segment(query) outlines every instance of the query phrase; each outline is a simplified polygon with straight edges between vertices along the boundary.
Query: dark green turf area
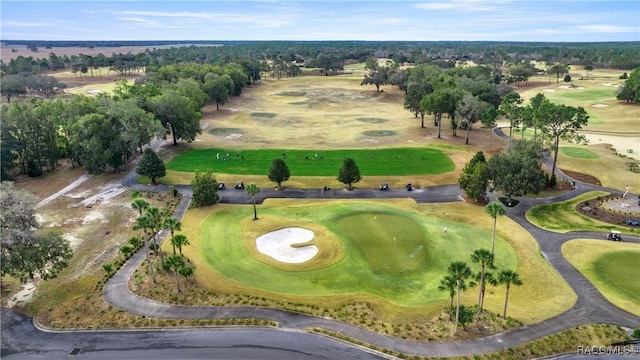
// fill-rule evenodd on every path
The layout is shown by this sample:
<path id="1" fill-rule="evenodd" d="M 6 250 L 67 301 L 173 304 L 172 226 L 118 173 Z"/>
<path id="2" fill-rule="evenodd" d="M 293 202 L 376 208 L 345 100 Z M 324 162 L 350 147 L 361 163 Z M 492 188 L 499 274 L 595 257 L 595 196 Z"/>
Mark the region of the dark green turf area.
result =
<path id="1" fill-rule="evenodd" d="M 613 289 L 619 294 L 625 298 L 630 299 L 636 299 L 640 298 L 640 281 L 637 275 L 638 263 L 640 259 L 637 252 L 631 251 L 618 251 L 603 256 L 596 260 L 593 265 L 594 269 L 594 274 L 603 282 Z"/>
<path id="2" fill-rule="evenodd" d="M 584 159 L 597 159 L 599 156 L 595 153 L 589 150 L 584 148 L 574 147 L 560 147 L 560 151 L 565 155 L 570 157 Z"/>
<path id="3" fill-rule="evenodd" d="M 283 158 L 293 176 L 336 176 L 345 158 L 349 157 L 355 160 L 363 176 L 381 176 L 432 175 L 446 173 L 454 170 L 455 166 L 452 160 L 440 150 L 429 148 L 364 149 L 342 150 L 294 150 L 288 149 L 238 150 L 211 148 L 209 149 L 190 149 L 173 158 L 166 166 L 168 170 L 184 172 L 206 172 L 234 174 L 259 175 L 267 174 L 274 158 Z M 229 156 L 227 160 L 223 160 L 228 152 Z"/>
<path id="4" fill-rule="evenodd" d="M 363 134 L 367 136 L 376 136 L 380 137 L 387 136 L 392 136 L 396 134 L 396 132 L 395 131 L 387 130 L 367 130 L 369 131 L 364 131 Z"/>

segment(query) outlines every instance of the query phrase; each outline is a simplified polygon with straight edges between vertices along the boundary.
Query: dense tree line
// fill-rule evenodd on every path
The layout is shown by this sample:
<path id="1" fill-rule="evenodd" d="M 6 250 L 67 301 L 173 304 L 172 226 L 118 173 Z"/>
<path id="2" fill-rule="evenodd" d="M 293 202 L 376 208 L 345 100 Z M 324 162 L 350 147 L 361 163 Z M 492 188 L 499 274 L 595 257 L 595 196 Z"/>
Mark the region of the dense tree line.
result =
<path id="1" fill-rule="evenodd" d="M 504 82 L 500 69 L 483 66 L 453 67 L 442 67 L 431 64 L 423 64 L 404 70 L 395 70 L 393 66 L 386 67 L 385 83 L 396 85 L 405 92 L 404 108 L 420 118 L 421 127 L 425 127 L 425 114 L 433 115 L 434 126 L 438 126 L 438 137 L 441 138 L 443 114 L 448 116 L 453 136 L 457 136 L 457 129 L 466 130 L 465 143 L 469 144 L 469 135 L 472 125 L 480 121 L 489 126 L 494 121 L 497 115 L 497 109 L 503 98 L 513 90 Z M 370 75 L 365 76 L 363 84 L 371 83 L 375 84 L 376 74 L 372 71 Z"/>
<path id="2" fill-rule="evenodd" d="M 135 84 L 130 84 L 125 80 L 118 80 L 112 96 L 104 94 L 94 97 L 75 95 L 50 99 L 31 98 L 25 101 L 3 104 L 0 110 L 3 121 L 0 136 L 2 145 L 1 170 L 2 179 L 10 179 L 16 172 L 36 176 L 56 168 L 59 159 L 67 158 L 74 167 L 83 166 L 92 174 L 127 169 L 131 155 L 155 138 L 170 133 L 175 145 L 179 140 L 190 142 L 200 133 L 201 108 L 209 101 L 214 102 L 219 106 L 224 104 L 230 96 L 237 96 L 250 81 L 244 67 L 237 64 L 216 65 L 179 64 L 149 69 L 143 78 Z"/>
<path id="3" fill-rule="evenodd" d="M 147 66 L 159 66 L 186 62 L 216 64 L 233 62 L 242 63 L 243 58 L 257 61 L 274 60 L 317 67 L 333 71 L 349 60 L 364 62 L 371 57 L 392 59 L 395 63 L 428 64 L 450 63 L 454 61 L 472 61 L 477 64 L 493 67 L 504 65 L 508 66 L 522 62 L 539 61 L 551 64 L 559 63 L 629 70 L 640 66 L 640 44 L 636 42 L 576 43 L 467 42 L 369 41 L 269 41 L 171 42 L 178 46 L 167 48 L 153 48 L 152 45 L 166 45 L 170 42 L 19 42 L 35 47 L 68 46 L 115 46 L 112 54 L 57 56 L 53 47 L 45 57 L 21 56 L 0 65 L 0 70 L 6 74 L 29 73 L 50 69 L 70 69 L 82 76 L 94 69 L 105 67 L 121 74 L 139 71 Z M 117 46 L 128 46 L 133 45 L 151 46 L 141 53 L 117 53 Z M 213 43 L 221 46 L 209 46 Z"/>

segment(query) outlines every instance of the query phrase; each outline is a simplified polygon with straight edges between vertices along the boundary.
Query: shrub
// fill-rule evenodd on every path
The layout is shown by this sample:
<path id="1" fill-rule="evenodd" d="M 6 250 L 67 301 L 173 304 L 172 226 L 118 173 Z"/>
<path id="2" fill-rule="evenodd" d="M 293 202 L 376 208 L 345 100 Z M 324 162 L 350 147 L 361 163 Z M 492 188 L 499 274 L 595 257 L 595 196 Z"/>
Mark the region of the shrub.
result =
<path id="1" fill-rule="evenodd" d="M 35 162 L 37 161 L 32 160 L 28 162 L 27 169 L 27 175 L 30 177 L 37 177 L 42 175 L 43 173 L 41 168 L 38 163 Z"/>

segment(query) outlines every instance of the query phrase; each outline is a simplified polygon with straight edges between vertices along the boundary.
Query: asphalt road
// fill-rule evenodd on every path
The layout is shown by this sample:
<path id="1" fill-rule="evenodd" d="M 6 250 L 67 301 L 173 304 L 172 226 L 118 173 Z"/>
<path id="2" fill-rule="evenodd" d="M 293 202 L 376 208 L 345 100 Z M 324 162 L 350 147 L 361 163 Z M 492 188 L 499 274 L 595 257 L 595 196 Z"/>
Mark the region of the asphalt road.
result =
<path id="1" fill-rule="evenodd" d="M 93 331 L 71 332 L 45 332 L 35 328 L 31 319 L 11 310 L 1 308 L 2 340 L 0 355 L 2 359 L 171 359 L 229 359 L 318 360 L 353 359 L 374 360 L 385 359 L 382 356 L 331 338 L 299 331 L 286 331 L 264 328 L 248 328 L 239 329 L 229 328 L 141 331 Z M 71 355 L 75 348 L 77 353 Z"/>

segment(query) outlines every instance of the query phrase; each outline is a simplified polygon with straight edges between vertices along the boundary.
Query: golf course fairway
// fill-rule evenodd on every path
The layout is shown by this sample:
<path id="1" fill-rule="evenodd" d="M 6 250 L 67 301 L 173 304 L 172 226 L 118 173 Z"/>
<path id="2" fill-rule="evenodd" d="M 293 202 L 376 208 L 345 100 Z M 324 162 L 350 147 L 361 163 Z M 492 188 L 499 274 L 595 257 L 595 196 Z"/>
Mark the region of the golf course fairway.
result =
<path id="1" fill-rule="evenodd" d="M 427 217 L 397 208 L 368 202 L 325 202 L 307 206 L 287 207 L 264 207 L 259 213 L 260 220 L 252 221 L 252 207 L 238 207 L 213 214 L 204 222 L 200 240 L 201 254 L 207 264 L 226 277 L 247 286 L 275 293 L 299 296 L 322 296 L 355 293 L 365 293 L 407 306 L 416 306 L 447 299 L 447 294 L 436 290 L 450 262 L 456 260 L 466 261 L 474 250 L 486 244 L 491 234 L 468 225 Z M 255 246 L 255 238 L 263 233 L 287 226 L 298 226 L 302 224 L 312 230 L 309 225 L 314 224 L 316 235 L 312 243 L 319 247 L 318 257 L 302 264 L 283 264 L 263 256 L 258 256 Z M 515 253 L 503 238 L 498 238 L 496 246 L 496 267 L 513 268 L 517 267 Z M 446 224 L 450 230 L 446 237 L 442 230 Z"/>
<path id="2" fill-rule="evenodd" d="M 251 295 L 282 301 L 332 308 L 358 302 L 371 303 L 378 316 L 395 319 L 399 318 L 416 319 L 433 315 L 449 304 L 449 294 L 437 289 L 451 261 L 464 261 L 477 273 L 481 265 L 471 262 L 470 253 L 479 248 L 491 249 L 492 219 L 484 212 L 484 207 L 462 203 L 416 204 L 412 199 L 351 200 L 268 199 L 256 208 L 259 220 L 253 220 L 253 206 L 218 204 L 211 207 L 190 209 L 183 220 L 183 229 L 192 244 L 183 250 L 195 267 L 195 279 L 201 287 L 215 293 Z M 503 216 L 498 221 L 495 273 L 503 269 L 517 270 L 525 285 L 510 289 L 509 311 L 512 316 L 526 323 L 538 322 L 558 314 L 573 306 L 576 296 L 568 285 L 540 254 L 537 241 L 514 222 Z M 314 232 L 313 240 L 293 246 L 316 245 L 319 251 L 311 260 L 296 264 L 277 261 L 257 250 L 256 240 L 260 235 L 288 227 L 300 227 Z M 488 286 L 485 300 L 485 309 L 500 313 L 504 304 L 505 286 Z M 462 293 L 462 301 L 466 305 L 477 303 L 477 288 L 472 288 Z M 443 230 L 445 225 L 449 228 L 446 237 Z"/>
<path id="3" fill-rule="evenodd" d="M 640 283 L 635 275 L 637 271 L 637 265 L 640 258 L 640 245 L 631 243 L 611 242 L 589 239 L 576 239 L 563 244 L 562 252 L 569 262 L 574 266 L 610 301 L 617 306 L 636 315 L 640 315 Z"/>

